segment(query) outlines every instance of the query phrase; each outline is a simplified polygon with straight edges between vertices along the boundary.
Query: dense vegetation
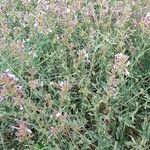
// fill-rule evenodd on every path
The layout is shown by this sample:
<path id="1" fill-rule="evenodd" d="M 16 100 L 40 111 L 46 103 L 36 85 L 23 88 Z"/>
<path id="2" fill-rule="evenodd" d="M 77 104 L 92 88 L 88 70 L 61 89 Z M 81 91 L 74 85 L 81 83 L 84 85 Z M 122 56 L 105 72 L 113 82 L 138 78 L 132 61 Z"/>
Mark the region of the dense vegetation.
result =
<path id="1" fill-rule="evenodd" d="M 150 7 L 148 0 L 124 0 L 120 1 L 116 0 L 0 0 L 0 127 L 0 150 L 104 150 L 146 150 L 150 149 L 150 49 L 150 14 L 148 10 Z"/>

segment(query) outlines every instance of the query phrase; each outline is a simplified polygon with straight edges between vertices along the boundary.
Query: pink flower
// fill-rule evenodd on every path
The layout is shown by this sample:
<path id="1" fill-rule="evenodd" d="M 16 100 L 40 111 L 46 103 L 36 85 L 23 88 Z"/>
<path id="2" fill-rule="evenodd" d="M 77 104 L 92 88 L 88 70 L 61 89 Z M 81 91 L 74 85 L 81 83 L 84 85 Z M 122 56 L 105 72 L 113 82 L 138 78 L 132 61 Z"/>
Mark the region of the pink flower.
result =
<path id="1" fill-rule="evenodd" d="M 49 138 L 54 135 L 56 135 L 59 131 L 58 132 L 58 128 L 54 127 L 51 127 L 50 130 L 51 134 Z"/>
<path id="2" fill-rule="evenodd" d="M 21 0 L 21 1 L 24 5 L 31 4 L 32 0 Z"/>
<path id="3" fill-rule="evenodd" d="M 16 136 L 17 136 L 17 140 L 20 141 L 24 140 L 25 138 L 30 136 L 32 133 L 32 132 L 27 126 L 26 122 L 21 120 L 17 122 L 16 126 L 11 126 L 11 128 L 16 129 L 17 129 Z"/>
<path id="4" fill-rule="evenodd" d="M 16 84 L 16 83 L 18 80 L 18 78 L 7 69 L 6 71 L 0 74 L 0 83 L 3 84 L 8 85 L 12 85 Z"/>
<path id="5" fill-rule="evenodd" d="M 58 111 L 57 113 L 56 111 L 55 118 L 56 119 L 61 121 L 65 121 L 66 120 L 68 116 L 66 112 L 64 112 Z"/>
<path id="6" fill-rule="evenodd" d="M 142 17 L 141 21 L 145 26 L 146 27 L 150 27 L 150 13 L 148 12 L 145 17 Z"/>
<path id="7" fill-rule="evenodd" d="M 39 87 L 40 85 L 40 83 L 38 79 L 34 79 L 36 80 L 31 80 L 30 79 L 29 84 L 32 89 L 35 89 Z"/>
<path id="8" fill-rule="evenodd" d="M 127 69 L 129 65 L 130 62 L 128 61 L 129 57 L 128 56 L 123 54 L 124 53 L 118 53 L 120 54 L 116 54 L 115 57 L 114 63 L 112 67 L 112 69 L 107 82 L 108 86 L 107 91 L 106 91 L 108 95 L 108 96 L 112 97 L 110 96 L 116 97 L 118 93 L 119 89 L 119 87 L 118 89 L 120 83 L 119 76 L 124 75 L 129 75 L 128 69 Z"/>
<path id="9" fill-rule="evenodd" d="M 72 85 L 67 81 L 61 81 L 60 83 L 59 81 L 59 86 L 62 92 L 68 92 L 72 87 Z"/>
<path id="10" fill-rule="evenodd" d="M 81 49 L 78 53 L 79 58 L 80 62 L 82 60 L 88 64 L 89 63 L 90 63 L 88 52 L 84 49 L 82 51 Z"/>
<path id="11" fill-rule="evenodd" d="M 115 55 L 115 59 L 112 69 L 112 73 L 122 74 L 127 75 L 129 75 L 129 73 L 127 69 L 128 65 L 129 67 L 130 62 L 128 61 L 129 57 L 128 56 L 123 54 L 124 53 L 120 53 Z"/>

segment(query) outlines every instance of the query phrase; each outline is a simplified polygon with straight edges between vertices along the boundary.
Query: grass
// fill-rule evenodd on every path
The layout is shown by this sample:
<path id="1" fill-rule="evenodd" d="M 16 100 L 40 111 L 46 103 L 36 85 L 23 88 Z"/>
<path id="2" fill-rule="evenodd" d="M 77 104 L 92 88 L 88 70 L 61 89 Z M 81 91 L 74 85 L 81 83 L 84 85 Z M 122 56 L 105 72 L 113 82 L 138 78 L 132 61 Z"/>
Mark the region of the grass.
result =
<path id="1" fill-rule="evenodd" d="M 0 71 L 0 139 L 0 149 L 7 150 L 33 150 L 113 150 L 148 150 L 150 146 L 150 78 L 150 26 L 148 8 L 149 10 L 148 0 L 143 0 L 136 1 L 128 0 L 121 1 L 111 0 L 107 1 L 101 0 L 90 1 L 86 0 L 73 1 L 69 0 L 65 1 L 61 0 L 57 1 L 17 0 L 1 0 L 0 3 Z"/>

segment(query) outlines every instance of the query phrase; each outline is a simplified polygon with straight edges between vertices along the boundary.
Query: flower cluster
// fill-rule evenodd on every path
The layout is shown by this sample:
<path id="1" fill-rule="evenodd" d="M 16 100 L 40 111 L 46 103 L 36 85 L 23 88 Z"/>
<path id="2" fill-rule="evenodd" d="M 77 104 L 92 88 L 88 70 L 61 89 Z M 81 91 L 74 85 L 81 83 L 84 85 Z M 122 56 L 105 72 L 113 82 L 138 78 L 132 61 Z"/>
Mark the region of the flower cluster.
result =
<path id="1" fill-rule="evenodd" d="M 54 111 L 53 115 L 50 116 L 56 121 L 59 122 L 58 126 L 54 127 L 52 126 L 50 129 L 50 133 L 51 133 L 50 137 L 53 136 L 57 135 L 59 132 L 63 132 L 65 130 L 64 126 L 65 120 L 66 122 L 68 117 L 69 117 L 67 113 L 63 111 L 59 111 L 61 110 L 57 111 Z"/>
<path id="2" fill-rule="evenodd" d="M 59 111 L 55 114 L 55 118 L 56 120 L 65 121 L 66 120 L 68 115 L 66 114 L 68 113 Z"/>
<path id="3" fill-rule="evenodd" d="M 146 27 L 150 27 L 150 13 L 148 12 L 145 17 L 142 17 L 141 21 L 144 25 Z"/>
<path id="4" fill-rule="evenodd" d="M 77 10 L 80 8 L 80 4 L 77 2 L 68 3 L 64 0 L 59 0 L 55 1 L 52 5 L 51 3 L 51 11 L 56 17 L 56 22 L 60 25 L 64 26 L 65 27 L 70 31 L 67 32 L 72 32 L 78 24 L 78 22 L 76 14 Z"/>
<path id="5" fill-rule="evenodd" d="M 28 5 L 32 3 L 32 0 L 21 0 L 22 4 L 24 5 Z"/>
<path id="6" fill-rule="evenodd" d="M 12 0 L 3 0 L 2 2 L 1 0 L 0 7 L 0 14 L 4 14 L 3 13 L 10 7 L 8 6 L 12 4 Z"/>
<path id="7" fill-rule="evenodd" d="M 115 61 L 112 69 L 112 73 L 115 74 L 120 74 L 129 75 L 129 73 L 127 67 L 129 66 L 130 62 L 128 61 L 129 57 L 128 56 L 121 53 L 117 54 L 115 56 Z"/>
<path id="8" fill-rule="evenodd" d="M 101 15 L 104 17 L 104 16 L 108 15 L 109 9 L 110 11 L 110 6 L 109 1 L 105 0 L 103 0 L 102 5 Z"/>
<path id="9" fill-rule="evenodd" d="M 71 11 L 68 7 L 67 2 L 66 2 L 63 0 L 59 0 L 54 3 L 53 4 L 52 9 L 53 7 L 53 12 L 56 14 L 59 19 L 65 19 L 66 17 Z"/>
<path id="10" fill-rule="evenodd" d="M 24 27 L 28 26 L 32 26 L 34 18 L 34 15 L 30 12 L 16 12 L 16 17 L 17 15 L 18 21 L 19 21 L 21 26 Z"/>
<path id="11" fill-rule="evenodd" d="M 10 46 L 12 51 L 11 55 L 12 53 L 12 56 L 14 56 L 18 59 L 22 61 L 25 60 L 25 47 L 23 42 L 21 41 L 17 41 L 10 44 Z"/>
<path id="12" fill-rule="evenodd" d="M 84 49 L 82 51 L 81 49 L 78 53 L 79 58 L 79 62 L 83 60 L 83 61 L 87 63 L 87 64 L 90 63 L 88 52 Z"/>
<path id="13" fill-rule="evenodd" d="M 58 134 L 59 131 L 57 127 L 53 127 L 53 125 L 50 129 L 51 134 L 50 137 Z"/>
<path id="14" fill-rule="evenodd" d="M 114 16 L 116 19 L 116 24 L 118 27 L 122 27 L 129 18 L 131 15 L 131 11 L 132 13 L 130 4 L 128 4 L 122 1 L 117 1 L 114 5 L 112 9 L 112 12 Z"/>
<path id="15" fill-rule="evenodd" d="M 23 140 L 27 137 L 31 136 L 32 132 L 27 126 L 27 123 L 25 121 L 19 120 L 15 126 L 11 126 L 11 128 L 16 129 L 17 129 L 16 136 L 18 141 L 22 141 Z"/>
<path id="16" fill-rule="evenodd" d="M 67 81 L 61 81 L 60 83 L 59 81 L 59 86 L 61 90 L 62 93 L 65 93 L 69 91 L 72 87 L 72 85 Z"/>
<path id="17" fill-rule="evenodd" d="M 24 51 L 25 47 L 24 48 L 24 43 L 20 41 L 16 41 L 16 42 L 11 44 L 11 46 L 13 49 L 19 51 L 17 52 L 21 52 Z"/>
<path id="18" fill-rule="evenodd" d="M 110 75 L 107 81 L 108 87 L 107 92 L 108 96 L 110 96 L 111 98 L 111 96 L 115 97 L 118 93 L 118 90 L 119 80 L 117 79 L 115 74 L 111 74 L 110 72 Z"/>
<path id="19" fill-rule="evenodd" d="M 17 84 L 18 78 L 15 78 L 17 77 L 13 74 L 9 72 L 11 71 L 7 70 L 5 72 L 0 74 L 0 99 L 1 101 L 8 97 L 10 97 L 14 100 L 14 104 L 19 106 L 21 110 L 23 109 L 24 99 L 23 100 L 24 92 L 22 86 L 21 86 Z"/>
<path id="20" fill-rule="evenodd" d="M 0 29 L 1 35 L 5 36 L 9 34 L 11 30 L 10 29 L 8 26 L 8 23 L 6 19 L 4 18 L 2 19 L 1 20 L 0 25 Z"/>
<path id="21" fill-rule="evenodd" d="M 108 87 L 107 92 L 109 96 L 113 96 L 115 97 L 118 93 L 118 87 L 120 83 L 119 78 L 122 75 L 129 75 L 128 69 L 127 68 L 129 65 L 129 60 L 128 62 L 129 57 L 128 56 L 121 53 L 115 55 L 115 59 L 114 63 L 112 67 L 112 69 L 109 76 L 108 81 L 107 79 Z"/>
<path id="22" fill-rule="evenodd" d="M 67 96 L 67 94 L 72 87 L 72 85 L 67 81 L 61 81 L 57 83 L 53 82 L 50 83 L 51 85 L 59 89 L 60 89 L 60 94 L 63 98 L 66 94 Z"/>
<path id="23" fill-rule="evenodd" d="M 38 79 L 34 79 L 36 80 L 31 80 L 30 79 L 29 84 L 32 89 L 34 89 L 38 88 L 41 84 Z"/>
<path id="24" fill-rule="evenodd" d="M 94 7 L 95 3 L 91 2 L 90 2 L 84 7 L 83 8 L 83 12 L 84 16 L 87 16 L 85 17 L 92 19 L 90 18 L 95 18 L 96 16 Z"/>
<path id="25" fill-rule="evenodd" d="M 34 19 L 35 17 L 34 25 L 35 29 L 40 32 L 45 33 L 49 32 L 51 31 L 48 25 L 47 20 L 47 15 L 50 9 L 50 6 L 49 1 L 45 0 L 38 0 L 36 10 L 35 8 L 35 12 Z"/>

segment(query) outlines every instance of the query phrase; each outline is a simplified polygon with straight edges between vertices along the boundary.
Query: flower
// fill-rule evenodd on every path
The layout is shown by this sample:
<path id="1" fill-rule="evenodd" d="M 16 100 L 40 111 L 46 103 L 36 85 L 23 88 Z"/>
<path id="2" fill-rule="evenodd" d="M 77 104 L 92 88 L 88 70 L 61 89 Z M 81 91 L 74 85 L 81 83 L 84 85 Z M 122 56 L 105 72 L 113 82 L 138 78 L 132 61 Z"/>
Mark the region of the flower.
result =
<path id="1" fill-rule="evenodd" d="M 52 107 L 53 103 L 52 99 L 51 94 L 45 94 L 44 99 L 45 103 L 47 107 Z"/>
<path id="2" fill-rule="evenodd" d="M 114 6 L 112 6 L 112 13 L 115 19 L 116 19 L 116 23 L 115 24 L 119 27 L 123 27 L 125 23 L 126 22 L 127 22 L 132 14 L 131 5 L 125 2 L 121 1 L 116 1 L 114 4 Z"/>
<path id="3" fill-rule="evenodd" d="M 0 96 L 0 102 L 3 101 L 4 97 L 3 99 L 3 96 Z"/>
<path id="4" fill-rule="evenodd" d="M 1 84 L 0 88 L 0 92 L 1 100 L 2 100 L 8 96 L 9 95 L 11 95 L 20 96 L 18 95 L 22 96 L 23 94 L 22 87 L 18 86 L 17 84 L 18 78 L 7 69 L 6 71 L 0 74 L 0 86 Z"/>
<path id="5" fill-rule="evenodd" d="M 95 7 L 95 3 L 91 2 L 90 2 L 86 5 L 87 6 L 83 8 L 83 13 L 86 17 L 95 18 L 96 16 L 95 12 L 95 8 L 93 7 Z"/>
<path id="6" fill-rule="evenodd" d="M 8 93 L 5 85 L 1 86 L 0 87 L 0 102 L 4 100 L 4 99 L 7 95 Z"/>
<path id="7" fill-rule="evenodd" d="M 23 97 L 24 94 L 23 87 L 19 85 L 15 85 L 14 88 L 16 98 L 17 97 Z"/>
<path id="8" fill-rule="evenodd" d="M 51 127 L 50 130 L 51 134 L 49 138 L 54 135 L 58 134 L 59 131 L 57 127 Z"/>
<path id="9" fill-rule="evenodd" d="M 72 85 L 67 81 L 61 81 L 60 83 L 59 81 L 59 86 L 62 92 L 65 93 L 69 91 L 72 87 Z"/>
<path id="10" fill-rule="evenodd" d="M 62 114 L 63 113 L 59 112 L 55 115 L 57 119 L 58 118 L 62 115 Z"/>
<path id="11" fill-rule="evenodd" d="M 19 120 L 16 125 L 17 126 L 11 126 L 11 128 L 16 129 L 17 129 L 16 136 L 17 136 L 17 140 L 20 141 L 24 140 L 24 139 L 32 134 L 32 132 L 27 126 L 26 122 L 21 120 Z"/>
<path id="12" fill-rule="evenodd" d="M 29 84 L 32 89 L 35 89 L 39 87 L 40 85 L 40 83 L 38 79 L 34 79 L 36 80 L 31 80 L 30 79 Z"/>
<path id="13" fill-rule="evenodd" d="M 116 76 L 115 74 L 110 74 L 110 75 L 107 82 L 110 86 L 117 87 L 119 85 L 119 81 Z"/>
<path id="14" fill-rule="evenodd" d="M 13 54 L 11 55 L 18 59 L 22 61 L 25 61 L 26 57 L 26 52 L 25 54 L 26 51 L 25 50 L 24 41 L 18 41 L 20 40 L 16 41 L 10 44 L 10 45 L 12 52 L 11 54 Z"/>
<path id="15" fill-rule="evenodd" d="M 150 12 L 148 12 L 145 17 L 142 17 L 141 21 L 145 26 L 146 27 L 150 27 Z"/>
<path id="16" fill-rule="evenodd" d="M 128 65 L 129 67 L 130 62 L 128 61 L 129 57 L 128 56 L 121 53 L 115 55 L 115 60 L 113 65 L 112 72 L 113 73 L 121 74 L 128 75 L 129 73 L 127 69 Z"/>
<path id="17" fill-rule="evenodd" d="M 127 75 L 125 76 L 129 75 L 128 69 L 127 69 L 129 65 L 130 62 L 128 61 L 129 57 L 128 56 L 123 54 L 124 53 L 119 53 L 115 55 L 115 58 L 114 63 L 112 67 L 110 74 L 109 72 L 109 77 L 107 81 L 108 86 L 107 91 L 106 91 L 109 97 L 114 96 L 112 97 L 116 97 L 118 93 L 119 89 L 118 87 L 120 83 L 119 77 L 122 75 Z"/>
<path id="18" fill-rule="evenodd" d="M 23 105 L 24 107 L 24 98 L 19 97 L 15 97 L 14 99 L 13 97 L 14 103 L 14 105 L 19 106 L 20 110 L 23 110 L 24 109 Z"/>
<path id="19" fill-rule="evenodd" d="M 63 0 L 58 0 L 57 2 L 53 4 L 53 8 L 52 6 L 54 12 L 57 16 L 57 18 L 62 19 L 66 19 L 67 15 L 69 15 L 69 14 L 71 10 L 68 8 L 67 4 L 68 3 Z"/>
<path id="20" fill-rule="evenodd" d="M 118 89 L 119 91 L 118 87 L 109 86 L 107 89 L 107 91 L 106 91 L 109 97 L 114 96 L 112 97 L 116 97 L 118 93 Z"/>
<path id="21" fill-rule="evenodd" d="M 48 0 L 38 0 L 37 5 L 35 12 L 34 19 L 35 19 L 34 24 L 35 29 L 40 32 L 47 34 L 49 32 L 51 32 L 50 28 L 47 23 L 47 15 L 50 9 L 50 4 Z"/>
<path id="22" fill-rule="evenodd" d="M 62 121 L 65 121 L 66 120 L 68 115 L 67 114 L 66 112 L 58 111 L 55 115 L 55 119 Z"/>
<path id="23" fill-rule="evenodd" d="M 87 63 L 90 63 L 89 56 L 86 50 L 84 48 L 82 51 L 81 49 L 78 53 L 79 59 L 80 61 L 83 60 Z"/>
<path id="24" fill-rule="evenodd" d="M 30 0 L 21 0 L 22 4 L 26 5 L 31 4 L 32 1 Z"/>
<path id="25" fill-rule="evenodd" d="M 17 84 L 18 78 L 7 69 L 6 71 L 0 74 L 0 101 L 4 100 L 4 99 L 8 97 L 6 96 L 10 96 L 14 102 L 13 104 L 20 106 L 20 110 L 24 109 L 23 108 L 24 102 L 24 98 L 23 100 L 24 94 L 23 87 Z"/>
<path id="26" fill-rule="evenodd" d="M 25 49 L 24 43 L 20 41 L 16 41 L 16 42 L 11 44 L 11 48 L 12 46 L 13 50 L 17 50 L 15 51 L 20 52 L 22 53 Z"/>
<path id="27" fill-rule="evenodd" d="M 18 78 L 7 69 L 6 71 L 0 74 L 0 84 L 11 85 L 17 84 L 16 83 L 18 80 Z"/>

